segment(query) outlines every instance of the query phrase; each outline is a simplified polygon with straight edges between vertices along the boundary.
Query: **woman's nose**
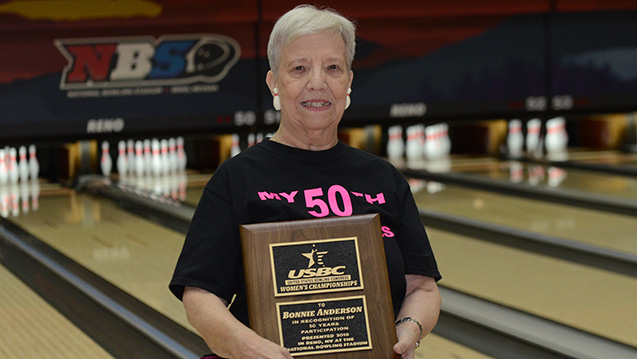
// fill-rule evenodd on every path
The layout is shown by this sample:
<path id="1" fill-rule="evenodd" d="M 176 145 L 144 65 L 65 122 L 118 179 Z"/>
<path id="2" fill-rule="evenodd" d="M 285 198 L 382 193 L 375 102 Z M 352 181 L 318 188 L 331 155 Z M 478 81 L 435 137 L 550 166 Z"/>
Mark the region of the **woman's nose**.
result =
<path id="1" fill-rule="evenodd" d="M 322 90 L 326 88 L 325 76 L 325 72 L 321 69 L 315 68 L 310 71 L 308 84 L 308 88 L 312 90 Z"/>

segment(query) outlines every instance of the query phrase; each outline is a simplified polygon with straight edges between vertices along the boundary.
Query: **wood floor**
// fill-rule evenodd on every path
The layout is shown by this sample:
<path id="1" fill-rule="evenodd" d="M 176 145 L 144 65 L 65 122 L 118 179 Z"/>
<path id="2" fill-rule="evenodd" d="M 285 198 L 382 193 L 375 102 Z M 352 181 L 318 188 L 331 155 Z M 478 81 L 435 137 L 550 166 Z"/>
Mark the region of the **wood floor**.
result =
<path id="1" fill-rule="evenodd" d="M 445 184 L 444 190 L 432 194 L 424 190 L 414 194 L 417 204 L 425 209 L 464 217 L 489 223 L 545 234 L 630 253 L 637 253 L 637 223 L 634 217 L 623 215 L 536 200 L 504 195 L 492 192 L 475 190 Z"/>
<path id="2" fill-rule="evenodd" d="M 11 220 L 44 242 L 137 298 L 152 308 L 163 313 L 173 320 L 185 326 L 189 327 L 180 301 L 169 292 L 168 285 L 184 240 L 184 235 L 124 211 L 107 199 L 93 197 L 87 194 L 73 192 L 68 195 L 51 196 L 40 199 L 40 209 Z"/>
<path id="3" fill-rule="evenodd" d="M 0 300 L 0 352 L 0 358 L 7 359 L 42 358 L 58 359 L 81 358 L 94 358 L 107 359 L 113 357 L 28 287 L 4 267 L 0 266 Z"/>
<path id="4" fill-rule="evenodd" d="M 440 284 L 501 304 L 584 330 L 598 335 L 637 347 L 637 300 L 637 278 L 617 274 L 553 258 L 445 232 L 429 229 L 428 233 L 438 261 L 443 278 Z"/>

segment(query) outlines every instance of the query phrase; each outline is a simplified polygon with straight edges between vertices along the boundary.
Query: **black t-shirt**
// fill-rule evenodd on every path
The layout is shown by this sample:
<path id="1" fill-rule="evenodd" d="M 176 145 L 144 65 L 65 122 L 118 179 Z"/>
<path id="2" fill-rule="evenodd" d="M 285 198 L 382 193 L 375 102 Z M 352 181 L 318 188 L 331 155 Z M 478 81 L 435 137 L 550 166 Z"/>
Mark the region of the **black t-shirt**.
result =
<path id="1" fill-rule="evenodd" d="M 441 279 L 435 259 L 407 181 L 392 165 L 376 156 L 340 143 L 327 151 L 309 151 L 286 146 L 266 139 L 223 163 L 205 187 L 191 224 L 169 288 L 181 300 L 185 286 L 199 287 L 229 301 L 236 295 L 230 310 L 239 320 L 248 325 L 248 319 L 239 231 L 239 225 L 325 217 L 380 213 L 380 218 L 395 316 L 399 310 L 406 291 L 405 274 L 417 274 Z"/>

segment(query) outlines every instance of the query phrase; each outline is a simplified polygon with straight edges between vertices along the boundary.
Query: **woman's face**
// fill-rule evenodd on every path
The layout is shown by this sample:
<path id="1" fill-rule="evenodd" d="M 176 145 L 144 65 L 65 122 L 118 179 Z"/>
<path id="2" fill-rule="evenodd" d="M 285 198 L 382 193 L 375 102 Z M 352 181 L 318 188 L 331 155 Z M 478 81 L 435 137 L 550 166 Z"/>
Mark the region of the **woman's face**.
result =
<path id="1" fill-rule="evenodd" d="M 341 36 L 333 33 L 318 33 L 297 38 L 281 50 L 278 72 L 278 77 L 271 72 L 268 73 L 267 82 L 271 90 L 276 87 L 280 96 L 282 121 L 288 121 L 288 125 L 300 126 L 309 131 L 333 129 L 338 126 L 344 111 L 348 89 L 351 85 L 353 74 L 347 67 L 346 50 Z"/>

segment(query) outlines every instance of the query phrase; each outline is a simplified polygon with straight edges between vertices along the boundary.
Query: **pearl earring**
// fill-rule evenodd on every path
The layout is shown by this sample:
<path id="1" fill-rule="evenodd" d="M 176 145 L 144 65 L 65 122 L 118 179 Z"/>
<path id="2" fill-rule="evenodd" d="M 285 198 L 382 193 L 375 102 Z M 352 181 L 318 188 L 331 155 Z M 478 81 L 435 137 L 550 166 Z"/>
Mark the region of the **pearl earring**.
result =
<path id="1" fill-rule="evenodd" d="M 281 104 L 279 95 L 277 87 L 273 89 L 274 94 L 273 101 L 273 106 L 276 111 L 280 111 L 281 109 Z"/>
<path id="2" fill-rule="evenodd" d="M 351 103 L 350 95 L 351 93 L 351 88 L 348 88 L 347 93 L 345 108 L 346 109 L 348 109 Z"/>

